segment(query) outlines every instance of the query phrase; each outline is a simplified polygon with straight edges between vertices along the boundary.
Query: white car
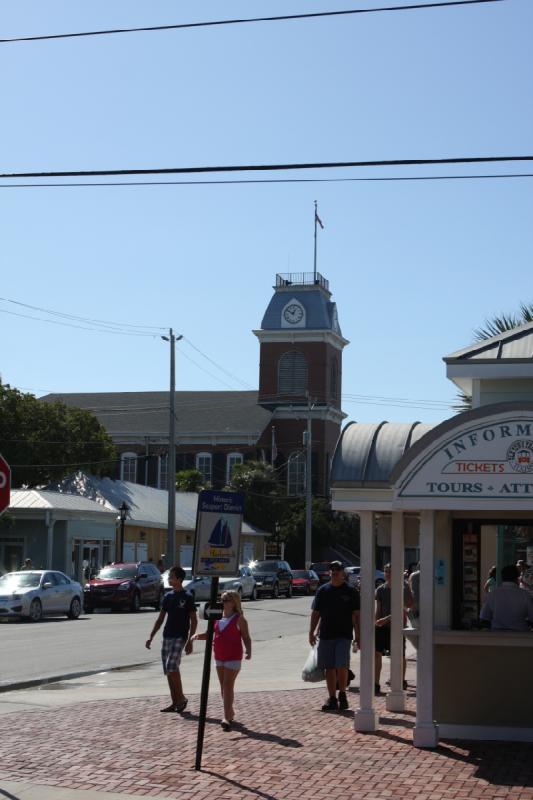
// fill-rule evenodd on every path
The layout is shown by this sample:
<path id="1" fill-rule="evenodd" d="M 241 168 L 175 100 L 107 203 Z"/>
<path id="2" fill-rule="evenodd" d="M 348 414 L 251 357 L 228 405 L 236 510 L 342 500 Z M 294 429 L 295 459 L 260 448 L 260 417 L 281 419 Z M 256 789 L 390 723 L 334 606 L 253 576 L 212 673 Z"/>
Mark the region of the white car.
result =
<path id="1" fill-rule="evenodd" d="M 16 572 L 10 572 L 0 577 L 0 617 L 20 617 L 27 618 L 34 622 L 40 621 L 44 616 L 53 615 L 65 615 L 72 619 L 76 619 L 80 616 L 82 609 L 82 588 L 80 584 L 70 579 L 63 572 L 48 570 L 27 570 Z"/>
<path id="2" fill-rule="evenodd" d="M 257 591 L 256 582 L 251 570 L 248 566 L 240 565 L 237 576 L 219 578 L 218 596 L 227 590 L 233 590 L 238 591 L 242 598 L 257 599 Z M 193 580 L 189 590 L 194 596 L 197 601 L 206 601 L 210 600 L 211 592 L 211 576 L 197 576 Z"/>

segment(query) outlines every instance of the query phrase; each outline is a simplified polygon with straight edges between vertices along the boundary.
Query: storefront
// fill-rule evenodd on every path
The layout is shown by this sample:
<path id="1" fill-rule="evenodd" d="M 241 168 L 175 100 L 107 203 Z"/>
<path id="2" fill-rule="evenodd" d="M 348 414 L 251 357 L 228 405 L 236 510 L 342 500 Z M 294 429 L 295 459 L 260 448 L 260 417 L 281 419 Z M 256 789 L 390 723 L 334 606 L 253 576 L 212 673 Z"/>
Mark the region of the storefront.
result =
<path id="1" fill-rule="evenodd" d="M 479 616 L 490 568 L 496 566 L 497 580 L 503 566 L 522 560 L 529 566 L 523 583 L 533 580 L 533 323 L 447 357 L 448 376 L 472 397 L 475 408 L 435 426 L 388 424 L 347 426 L 341 435 L 333 461 L 331 483 L 334 509 L 358 513 L 361 521 L 361 621 L 362 629 L 360 707 L 355 715 L 355 728 L 361 731 L 375 730 L 379 724 L 374 704 L 374 609 L 373 582 L 376 536 L 385 531 L 390 537 L 392 570 L 391 689 L 385 701 L 390 711 L 402 711 L 405 706 L 402 673 L 404 623 L 402 605 L 406 537 L 418 534 L 420 553 L 420 608 L 417 629 L 405 632 L 417 648 L 417 714 L 413 737 L 415 746 L 436 747 L 439 737 L 533 741 L 533 696 L 530 690 L 533 671 L 533 631 L 494 631 L 483 628 Z"/>

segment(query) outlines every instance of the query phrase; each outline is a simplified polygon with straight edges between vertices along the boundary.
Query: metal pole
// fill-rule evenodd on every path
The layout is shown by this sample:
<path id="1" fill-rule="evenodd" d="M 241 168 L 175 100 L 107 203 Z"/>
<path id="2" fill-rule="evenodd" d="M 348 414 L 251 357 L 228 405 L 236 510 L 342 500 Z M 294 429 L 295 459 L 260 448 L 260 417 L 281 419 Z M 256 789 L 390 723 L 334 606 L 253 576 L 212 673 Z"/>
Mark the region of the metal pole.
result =
<path id="1" fill-rule="evenodd" d="M 203 748 L 209 689 L 212 646 L 214 630 L 214 617 L 210 614 L 208 621 L 206 644 L 201 690 L 200 706 L 197 739 L 195 770 L 201 770 Z M 219 580 L 219 577 L 211 577 L 210 609 L 214 609 L 217 601 Z"/>
<path id="2" fill-rule="evenodd" d="M 121 512 L 120 533 L 119 559 L 118 557 L 119 564 L 123 562 L 124 537 L 124 531 L 125 521 L 122 517 L 122 513 Z"/>
<path id="3" fill-rule="evenodd" d="M 308 570 L 312 561 L 312 461 L 311 457 L 312 453 L 311 424 L 311 404 L 309 400 L 308 407 L 308 411 L 306 437 L 306 518 L 305 541 L 305 566 Z"/>
<path id="4" fill-rule="evenodd" d="M 169 407 L 169 440 L 167 473 L 168 485 L 168 521 L 166 555 L 166 564 L 168 568 L 174 565 L 176 556 L 175 547 L 175 531 L 176 527 L 175 520 L 176 515 L 175 506 L 175 474 L 176 470 L 175 439 L 175 344 L 176 338 L 173 333 L 172 329 L 169 330 L 170 353 L 170 388 Z"/>
<path id="5" fill-rule="evenodd" d="M 315 284 L 316 283 L 317 273 L 317 213 L 317 202 L 315 199 L 314 204 L 315 209 L 314 218 L 314 274 L 313 278 Z"/>

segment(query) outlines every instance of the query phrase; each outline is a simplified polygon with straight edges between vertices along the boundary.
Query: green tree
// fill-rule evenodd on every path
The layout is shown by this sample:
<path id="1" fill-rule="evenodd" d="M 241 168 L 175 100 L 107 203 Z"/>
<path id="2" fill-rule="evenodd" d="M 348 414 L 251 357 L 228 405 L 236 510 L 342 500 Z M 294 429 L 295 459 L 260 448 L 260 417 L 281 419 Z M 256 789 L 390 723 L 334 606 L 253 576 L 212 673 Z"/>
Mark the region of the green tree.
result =
<path id="1" fill-rule="evenodd" d="M 285 504 L 281 497 L 281 489 L 275 472 L 271 465 L 261 461 L 247 461 L 234 467 L 228 489 L 242 492 L 245 497 L 245 508 L 244 517 L 247 522 L 260 528 L 265 531 L 274 531 L 275 525 L 283 513 Z"/>
<path id="2" fill-rule="evenodd" d="M 109 473 L 117 456 L 115 448 L 105 429 L 93 414 L 85 410 L 69 407 L 60 402 L 46 403 L 39 400 L 32 394 L 24 393 L 0 382 L 0 451 L 12 468 L 12 485 L 16 487 L 45 485 L 53 481 L 59 480 L 77 469 L 82 469 L 98 474 Z"/>
<path id="3" fill-rule="evenodd" d="M 522 303 L 518 314 L 514 313 L 505 313 L 486 319 L 482 326 L 474 330 L 474 341 L 477 342 L 486 340 L 498 335 L 509 331 L 526 323 L 533 322 L 533 303 L 526 304 Z M 453 407 L 455 411 L 462 412 L 471 409 L 472 405 L 472 397 L 463 392 L 457 393 L 457 400 Z"/>
<path id="4" fill-rule="evenodd" d="M 329 501 L 323 498 L 313 498 L 312 505 L 312 549 L 313 557 L 318 561 L 321 548 L 331 546 L 342 545 L 355 553 L 359 553 L 359 518 L 355 516 L 332 511 Z M 290 563 L 295 566 L 304 566 L 306 518 L 306 510 L 305 501 L 300 500 L 285 511 L 281 526 L 281 538 L 285 543 L 285 556 Z"/>
<path id="5" fill-rule="evenodd" d="M 180 470 L 176 474 L 176 490 L 184 492 L 199 492 L 207 487 L 205 478 L 202 472 L 196 469 Z"/>

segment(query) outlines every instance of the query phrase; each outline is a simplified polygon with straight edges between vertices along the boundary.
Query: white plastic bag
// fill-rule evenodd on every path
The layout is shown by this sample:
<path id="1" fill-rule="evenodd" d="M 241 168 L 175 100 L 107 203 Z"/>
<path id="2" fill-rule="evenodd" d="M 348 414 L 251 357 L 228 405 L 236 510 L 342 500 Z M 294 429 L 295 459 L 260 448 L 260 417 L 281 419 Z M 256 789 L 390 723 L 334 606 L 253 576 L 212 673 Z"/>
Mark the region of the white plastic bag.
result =
<path id="1" fill-rule="evenodd" d="M 302 680 L 306 682 L 318 682 L 325 679 L 324 670 L 318 667 L 317 662 L 317 645 L 315 645 L 310 651 L 302 671 Z"/>

